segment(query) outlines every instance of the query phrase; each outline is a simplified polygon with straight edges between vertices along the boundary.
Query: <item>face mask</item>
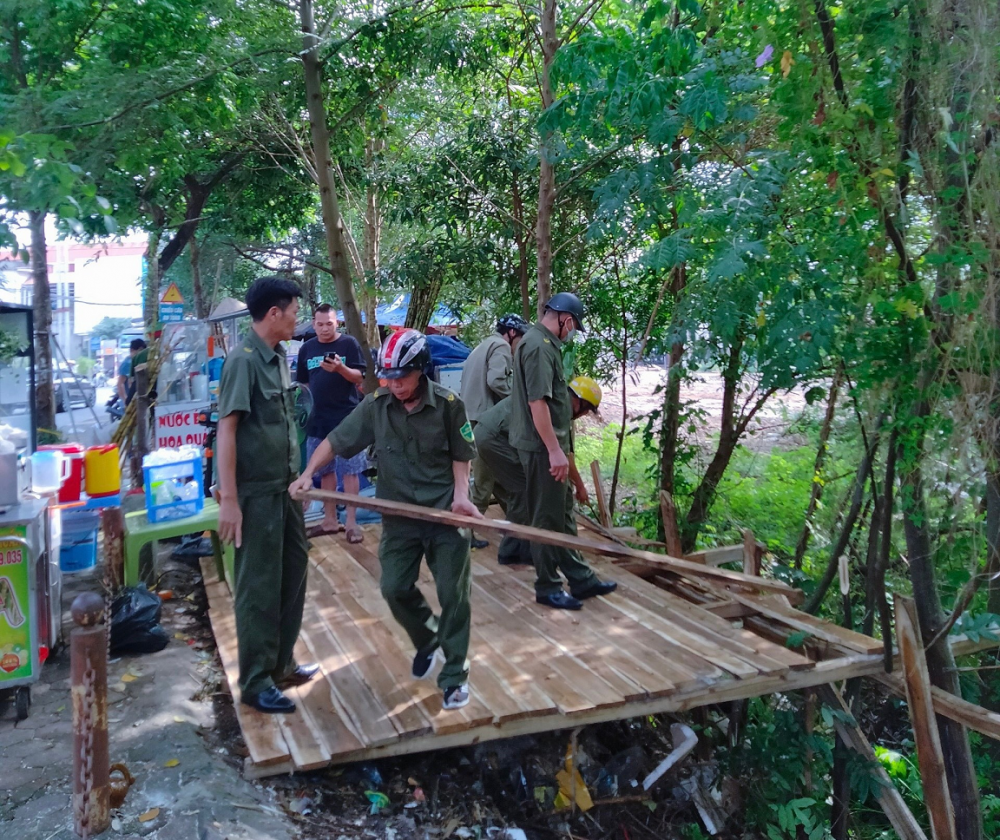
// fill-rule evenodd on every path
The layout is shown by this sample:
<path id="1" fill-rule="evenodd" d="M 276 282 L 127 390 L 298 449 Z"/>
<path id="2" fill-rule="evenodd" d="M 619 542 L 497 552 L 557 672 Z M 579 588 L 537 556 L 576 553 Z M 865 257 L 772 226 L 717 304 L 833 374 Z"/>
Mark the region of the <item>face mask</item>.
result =
<path id="1" fill-rule="evenodd" d="M 564 343 L 572 343 L 578 334 L 578 330 L 574 328 L 569 331 L 564 339 Z"/>

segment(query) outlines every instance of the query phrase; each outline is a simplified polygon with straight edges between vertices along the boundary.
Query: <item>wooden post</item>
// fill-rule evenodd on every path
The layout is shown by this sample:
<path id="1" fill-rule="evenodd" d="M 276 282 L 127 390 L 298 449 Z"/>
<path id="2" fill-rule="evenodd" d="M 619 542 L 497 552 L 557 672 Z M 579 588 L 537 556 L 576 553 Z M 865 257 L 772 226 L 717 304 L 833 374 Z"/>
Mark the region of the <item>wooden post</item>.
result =
<path id="1" fill-rule="evenodd" d="M 74 830 L 78 836 L 85 839 L 100 834 L 110 826 L 109 786 L 109 761 L 107 719 L 107 628 L 99 622 L 104 610 L 103 599 L 95 593 L 83 593 L 74 600 L 71 608 L 73 619 L 78 626 L 71 632 L 71 675 L 74 742 L 73 753 L 73 802 Z"/>
<path id="2" fill-rule="evenodd" d="M 664 538 L 668 554 L 677 557 L 683 557 L 682 546 L 677 521 L 676 508 L 671 494 L 664 490 L 660 490 L 660 499 L 661 515 L 664 528 Z"/>
<path id="3" fill-rule="evenodd" d="M 933 707 L 930 680 L 913 599 L 895 596 L 897 637 L 902 663 L 902 668 L 924 794 L 935 840 L 957 840 L 954 810 L 949 792 L 939 733 Z"/>
<path id="4" fill-rule="evenodd" d="M 602 526 L 609 530 L 612 526 L 611 518 L 603 487 L 599 462 L 595 460 L 591 462 L 591 469 L 595 490 L 595 495 L 597 502 L 600 521 Z"/>
<path id="5" fill-rule="evenodd" d="M 123 585 L 124 579 L 124 517 L 120 507 L 110 507 L 102 509 L 101 518 L 103 537 L 106 585 L 109 595 L 114 596 Z"/>
<path id="6" fill-rule="evenodd" d="M 743 566 L 744 574 L 752 576 L 760 576 L 763 551 L 763 545 L 757 542 L 751 529 L 743 529 Z"/>

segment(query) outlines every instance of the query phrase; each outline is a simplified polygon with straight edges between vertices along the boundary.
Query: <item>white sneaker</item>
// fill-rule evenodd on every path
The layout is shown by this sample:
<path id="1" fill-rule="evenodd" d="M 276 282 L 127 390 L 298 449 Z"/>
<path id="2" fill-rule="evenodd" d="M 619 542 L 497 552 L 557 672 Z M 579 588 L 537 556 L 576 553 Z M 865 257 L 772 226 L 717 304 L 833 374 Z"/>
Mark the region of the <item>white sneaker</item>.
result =
<path id="1" fill-rule="evenodd" d="M 467 705 L 471 699 L 467 683 L 457 686 L 452 686 L 444 689 L 444 696 L 442 706 L 444 710 L 457 710 Z"/>

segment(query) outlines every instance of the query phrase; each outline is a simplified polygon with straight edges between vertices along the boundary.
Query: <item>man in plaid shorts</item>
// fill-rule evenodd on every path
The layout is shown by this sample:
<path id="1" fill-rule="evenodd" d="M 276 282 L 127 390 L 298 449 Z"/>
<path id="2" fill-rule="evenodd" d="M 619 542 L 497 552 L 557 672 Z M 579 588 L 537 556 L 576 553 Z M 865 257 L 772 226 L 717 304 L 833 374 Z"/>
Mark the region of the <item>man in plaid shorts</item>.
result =
<path id="1" fill-rule="evenodd" d="M 299 352 L 296 373 L 296 380 L 309 388 L 313 398 L 313 407 L 307 427 L 307 459 L 311 458 L 316 448 L 359 404 L 363 395 L 360 390 L 366 366 L 359 342 L 353 337 L 339 332 L 336 313 L 329 304 L 321 304 L 314 312 L 313 321 L 316 337 L 305 341 Z M 360 475 L 367 466 L 366 455 L 363 451 L 350 458 L 337 457 L 318 472 L 323 490 L 336 490 L 339 482 L 346 493 L 359 493 Z M 362 543 L 364 534 L 356 522 L 356 509 L 349 505 L 346 509 L 346 540 L 351 543 Z M 340 530 L 335 503 L 324 503 L 325 516 L 316 533 L 334 533 Z"/>

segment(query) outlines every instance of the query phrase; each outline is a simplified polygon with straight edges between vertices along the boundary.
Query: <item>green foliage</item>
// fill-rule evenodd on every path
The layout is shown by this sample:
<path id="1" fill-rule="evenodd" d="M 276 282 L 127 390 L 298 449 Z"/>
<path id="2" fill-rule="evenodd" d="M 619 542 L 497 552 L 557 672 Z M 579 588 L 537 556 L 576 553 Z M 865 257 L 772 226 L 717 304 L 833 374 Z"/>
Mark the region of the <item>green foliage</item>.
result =
<path id="1" fill-rule="evenodd" d="M 127 318 L 105 317 L 95 325 L 91 332 L 92 335 L 103 339 L 115 339 L 132 326 L 132 319 Z"/>

